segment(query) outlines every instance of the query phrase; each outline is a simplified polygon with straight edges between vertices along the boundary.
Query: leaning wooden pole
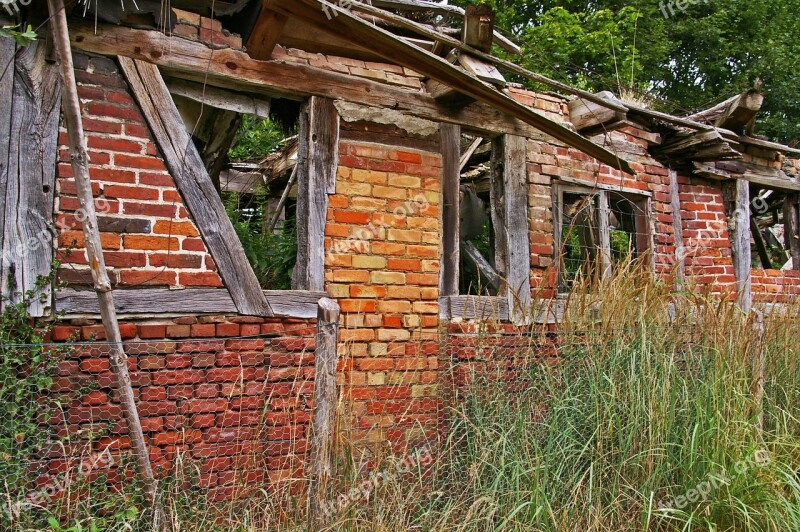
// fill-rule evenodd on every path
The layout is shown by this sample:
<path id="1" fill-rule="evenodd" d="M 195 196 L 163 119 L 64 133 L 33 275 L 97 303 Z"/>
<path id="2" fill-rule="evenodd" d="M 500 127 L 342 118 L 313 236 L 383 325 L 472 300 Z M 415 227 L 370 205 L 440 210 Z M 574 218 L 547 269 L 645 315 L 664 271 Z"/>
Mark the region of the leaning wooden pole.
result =
<path id="1" fill-rule="evenodd" d="M 328 483 L 332 475 L 333 450 L 335 427 L 335 416 L 337 401 L 336 374 L 337 358 L 337 344 L 340 309 L 336 302 L 328 298 L 322 298 L 318 304 L 317 331 L 316 335 L 314 409 L 312 431 L 308 469 L 310 474 L 309 495 L 309 523 L 312 530 L 318 530 L 324 526 L 325 511 L 329 506 L 326 501 Z"/>
<path id="2" fill-rule="evenodd" d="M 71 163 L 75 179 L 79 204 L 84 215 L 83 228 L 86 250 L 105 332 L 110 345 L 110 366 L 115 377 L 117 391 L 127 424 L 133 450 L 147 501 L 156 511 L 156 517 L 164 514 L 156 504 L 156 485 L 127 367 L 127 356 L 124 350 L 111 291 L 111 286 L 104 261 L 88 167 L 88 156 L 82 123 L 80 106 L 75 78 L 65 10 L 63 0 L 47 0 L 52 24 L 54 45 L 59 59 L 63 83 L 63 106 L 69 138 Z"/>

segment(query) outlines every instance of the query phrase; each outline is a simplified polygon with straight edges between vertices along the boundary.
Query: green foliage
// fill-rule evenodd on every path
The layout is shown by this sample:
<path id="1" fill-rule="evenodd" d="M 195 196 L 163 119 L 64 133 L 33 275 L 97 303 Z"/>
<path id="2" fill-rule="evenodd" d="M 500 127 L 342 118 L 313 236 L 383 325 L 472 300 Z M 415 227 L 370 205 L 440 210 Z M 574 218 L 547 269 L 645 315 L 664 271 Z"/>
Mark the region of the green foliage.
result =
<path id="1" fill-rule="evenodd" d="M 664 17 L 659 0 L 578 0 L 530 2 L 519 0 L 488 0 L 496 11 L 498 28 L 517 39 L 523 46 L 522 64 L 532 70 L 592 91 L 612 90 L 626 97 L 644 101 L 663 111 L 681 113 L 704 108 L 749 88 L 757 78 L 763 80 L 766 99 L 756 127 L 756 132 L 784 142 L 800 141 L 800 85 L 796 82 L 800 67 L 800 16 L 800 0 L 709 0 L 701 2 L 686 2 L 682 11 L 670 0 L 662 2 L 669 17 Z M 455 0 L 456 4 L 482 3 L 478 0 Z M 668 10 L 671 3 L 674 15 Z"/>
<path id="2" fill-rule="evenodd" d="M 296 261 L 297 243 L 295 218 L 290 217 L 277 225 L 274 233 L 264 233 L 264 220 L 270 218 L 273 213 L 266 212 L 266 203 L 263 193 L 256 194 L 249 205 L 243 207 L 240 203 L 240 197 L 232 193 L 223 194 L 227 213 L 242 244 L 246 255 L 263 287 L 276 290 L 287 290 L 291 288 L 292 271 Z"/>
<path id="3" fill-rule="evenodd" d="M 0 27 L 0 38 L 13 38 L 19 46 L 26 46 L 36 41 L 37 37 L 38 37 L 35 31 L 33 31 L 32 26 L 28 24 L 26 31 L 22 32 L 17 30 L 18 26 L 6 26 Z"/>
<path id="4" fill-rule="evenodd" d="M 55 320 L 43 323 L 35 323 L 29 313 L 30 304 L 35 301 L 42 289 L 47 289 L 54 281 L 59 262 L 54 262 L 49 275 L 38 279 L 33 289 L 23 294 L 18 294 L 18 302 L 4 301 L 5 306 L 0 317 L 0 420 L 0 476 L 2 493 L 14 499 L 20 498 L 32 484 L 30 464 L 36 461 L 48 443 L 54 441 L 53 431 L 46 429 L 49 417 L 58 413 L 59 398 L 49 395 L 57 365 L 65 354 L 66 350 L 44 345 L 44 340 L 55 324 Z M 0 511 L 0 524 L 4 523 L 7 516 Z"/>
<path id="5" fill-rule="evenodd" d="M 273 152 L 287 135 L 282 130 L 276 123 L 269 119 L 262 119 L 249 115 L 245 115 L 228 155 L 229 159 L 234 162 L 241 162 L 259 160 Z"/>

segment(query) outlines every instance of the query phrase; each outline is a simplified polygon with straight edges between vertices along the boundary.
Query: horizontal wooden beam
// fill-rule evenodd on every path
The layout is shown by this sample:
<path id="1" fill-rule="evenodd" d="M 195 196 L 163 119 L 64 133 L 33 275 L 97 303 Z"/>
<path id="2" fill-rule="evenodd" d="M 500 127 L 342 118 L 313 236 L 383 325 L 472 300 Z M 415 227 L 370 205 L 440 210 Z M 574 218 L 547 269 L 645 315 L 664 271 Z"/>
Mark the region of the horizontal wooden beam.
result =
<path id="1" fill-rule="evenodd" d="M 154 316 L 165 315 L 176 316 L 190 314 L 238 314 L 237 308 L 226 289 L 186 289 L 178 290 L 154 289 L 114 290 L 114 302 L 118 314 L 124 316 Z M 262 291 L 276 317 L 313 318 L 317 316 L 317 302 L 328 295 L 323 292 L 299 291 Z M 63 289 L 56 292 L 56 309 L 67 317 L 79 315 L 99 315 L 96 293 L 92 290 Z"/>
<path id="2" fill-rule="evenodd" d="M 652 192 L 648 190 L 642 190 L 630 187 L 620 185 L 616 185 L 594 181 L 589 181 L 566 176 L 560 176 L 552 183 L 557 184 L 564 183 L 572 185 L 576 185 L 593 189 L 604 190 L 626 194 L 633 194 L 641 196 L 650 197 L 652 196 Z"/>
<path id="3" fill-rule="evenodd" d="M 230 49 L 215 50 L 202 43 L 179 38 L 172 38 L 157 31 L 128 28 L 99 24 L 96 31 L 93 25 L 83 22 L 73 22 L 70 34 L 73 47 L 77 50 L 109 56 L 124 56 L 156 64 L 172 76 L 204 83 L 217 87 L 273 97 L 301 100 L 313 95 L 332 98 L 377 108 L 389 108 L 400 113 L 433 121 L 461 125 L 464 129 L 490 136 L 506 133 L 518 135 L 537 140 L 553 140 L 537 129 L 486 105 L 477 102 L 464 107 L 454 108 L 439 104 L 429 95 L 311 66 L 277 61 L 257 61 L 243 52 Z"/>
<path id="4" fill-rule="evenodd" d="M 439 298 L 440 319 L 449 321 L 456 320 L 470 320 L 499 321 L 504 322 L 509 321 L 508 300 L 502 296 L 486 296 L 460 295 L 458 296 L 443 296 Z M 532 320 L 533 324 L 553 324 L 562 322 L 564 314 L 564 301 L 556 299 L 535 302 Z"/>
<path id="5" fill-rule="evenodd" d="M 211 107 L 231 111 L 242 114 L 254 115 L 260 118 L 269 118 L 270 104 L 269 99 L 227 90 L 180 79 L 168 78 L 164 79 L 171 94 L 181 96 Z"/>

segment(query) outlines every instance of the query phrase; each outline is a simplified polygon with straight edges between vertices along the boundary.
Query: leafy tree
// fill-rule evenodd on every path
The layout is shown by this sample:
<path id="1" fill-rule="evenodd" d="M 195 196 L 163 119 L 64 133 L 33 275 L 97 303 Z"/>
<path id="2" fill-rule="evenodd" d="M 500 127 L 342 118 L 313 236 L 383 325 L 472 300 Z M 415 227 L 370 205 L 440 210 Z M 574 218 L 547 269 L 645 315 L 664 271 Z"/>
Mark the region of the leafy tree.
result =
<path id="1" fill-rule="evenodd" d="M 651 107 L 674 113 L 685 113 L 707 107 L 751 87 L 757 78 L 763 80 L 766 99 L 755 131 L 779 141 L 795 143 L 800 139 L 800 39 L 799 0 L 691 0 L 683 11 L 669 0 L 579 0 L 528 2 L 520 0 L 486 0 L 496 11 L 498 28 L 516 39 L 523 47 L 522 63 L 530 69 L 589 90 L 613 90 L 623 97 L 647 102 Z M 481 0 L 453 0 L 454 4 L 467 5 Z"/>

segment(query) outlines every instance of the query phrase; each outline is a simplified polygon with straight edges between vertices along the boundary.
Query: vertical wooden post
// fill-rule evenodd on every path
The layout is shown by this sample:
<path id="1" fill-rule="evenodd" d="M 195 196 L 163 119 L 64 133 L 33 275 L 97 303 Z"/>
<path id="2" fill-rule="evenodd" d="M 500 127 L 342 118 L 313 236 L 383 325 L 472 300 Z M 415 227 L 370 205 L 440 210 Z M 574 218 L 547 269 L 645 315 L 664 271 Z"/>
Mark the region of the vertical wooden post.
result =
<path id="1" fill-rule="evenodd" d="M 530 266 L 531 258 L 528 217 L 527 139 L 513 135 L 503 135 L 493 141 L 491 182 L 491 205 L 493 220 L 495 227 L 495 256 L 496 272 L 507 281 L 506 293 L 509 306 L 509 316 L 512 322 L 518 325 L 527 324 L 530 320 L 531 293 L 530 280 Z"/>
<path id="2" fill-rule="evenodd" d="M 671 169 L 669 171 L 671 201 L 673 225 L 675 264 L 674 272 L 675 278 L 675 290 L 680 290 L 685 282 L 685 250 L 683 240 L 681 206 L 679 194 L 679 186 L 677 172 Z"/>
<path id="3" fill-rule="evenodd" d="M 798 216 L 798 195 L 795 193 L 787 193 L 784 202 L 783 210 L 784 222 L 784 237 L 786 249 L 790 252 L 790 256 L 792 260 L 792 269 L 796 271 L 800 271 L 800 234 L 800 230 Z"/>
<path id="4" fill-rule="evenodd" d="M 724 189 L 728 214 L 732 223 L 729 223 L 733 266 L 737 292 L 737 304 L 743 312 L 749 313 L 752 306 L 751 279 L 750 215 L 749 202 L 749 182 L 741 179 L 725 184 Z"/>
<path id="5" fill-rule="evenodd" d="M 757 427 L 759 432 L 759 436 L 763 438 L 764 420 L 764 395 L 765 381 L 766 359 L 765 328 L 763 312 L 759 311 L 755 311 L 754 323 L 756 335 L 756 344 L 753 356 L 753 375 L 754 397 L 758 411 L 757 418 Z"/>
<path id="6" fill-rule="evenodd" d="M 609 215 L 610 211 L 608 192 L 603 190 L 599 190 L 597 195 L 598 199 L 598 205 L 599 217 L 596 221 L 598 224 L 598 244 L 600 276 L 600 281 L 606 281 L 611 278 L 612 270 L 611 242 L 610 233 Z"/>
<path id="7" fill-rule="evenodd" d="M 318 529 L 323 523 L 327 486 L 332 474 L 332 467 L 337 399 L 336 377 L 337 357 L 337 344 L 340 309 L 336 302 L 328 298 L 321 298 L 318 304 L 317 331 L 316 335 L 314 409 L 308 468 L 310 476 L 309 495 L 309 522 L 312 530 Z"/>
<path id="8" fill-rule="evenodd" d="M 299 290 L 324 291 L 324 234 L 329 194 L 335 193 L 339 138 L 339 115 L 332 99 L 312 96 L 301 113 L 298 145 L 297 202 L 297 230 L 298 244 L 297 259 L 293 276 L 292 287 Z"/>
<path id="9" fill-rule="evenodd" d="M 458 295 L 459 287 L 460 253 L 460 148 L 460 127 L 455 125 L 440 124 L 440 147 L 443 159 L 441 199 L 442 203 L 442 258 L 440 270 L 440 296 L 451 296 Z"/>
<path id="10" fill-rule="evenodd" d="M 54 44 L 59 58 L 63 85 L 63 105 L 70 146 L 70 155 L 80 208 L 84 214 L 83 229 L 86 249 L 103 324 L 110 347 L 109 359 L 121 405 L 127 424 L 132 447 L 148 504 L 155 509 L 155 518 L 159 527 L 164 526 L 163 510 L 157 502 L 157 488 L 136 405 L 127 363 L 127 356 L 124 351 L 111 290 L 111 285 L 105 266 L 89 173 L 87 153 L 67 25 L 63 0 L 48 0 L 49 13 L 53 23 Z"/>

